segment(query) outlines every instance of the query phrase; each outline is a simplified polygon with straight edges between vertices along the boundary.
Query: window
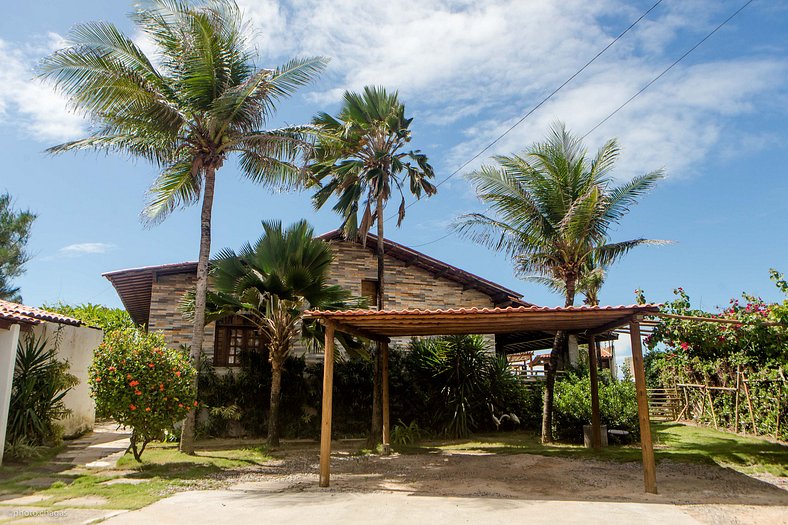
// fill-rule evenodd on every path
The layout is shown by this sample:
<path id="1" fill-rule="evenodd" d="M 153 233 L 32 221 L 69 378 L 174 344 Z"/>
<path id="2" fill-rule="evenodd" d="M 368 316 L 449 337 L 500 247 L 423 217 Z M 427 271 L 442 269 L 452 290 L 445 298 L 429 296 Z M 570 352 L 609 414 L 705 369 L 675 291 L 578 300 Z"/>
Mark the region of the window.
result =
<path id="1" fill-rule="evenodd" d="M 378 289 L 378 280 L 362 280 L 361 285 L 361 296 L 367 299 L 368 303 L 370 307 L 377 307 Z"/>
<path id="2" fill-rule="evenodd" d="M 240 316 L 231 316 L 217 321 L 215 331 L 214 356 L 214 366 L 226 367 L 240 366 L 240 354 L 245 351 L 261 351 L 263 345 L 262 337 L 257 328 L 248 320 Z"/>

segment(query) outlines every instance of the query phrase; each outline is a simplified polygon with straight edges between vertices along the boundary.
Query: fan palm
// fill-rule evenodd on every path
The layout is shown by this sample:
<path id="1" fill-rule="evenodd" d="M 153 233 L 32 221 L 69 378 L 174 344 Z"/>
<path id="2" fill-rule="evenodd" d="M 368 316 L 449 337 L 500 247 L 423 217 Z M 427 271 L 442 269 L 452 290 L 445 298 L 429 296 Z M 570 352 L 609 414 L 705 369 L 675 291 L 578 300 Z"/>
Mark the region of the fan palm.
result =
<path id="1" fill-rule="evenodd" d="M 321 208 L 332 196 L 336 196 L 336 203 L 332 208 L 342 217 L 342 228 L 346 239 L 360 239 L 365 244 L 370 229 L 377 223 L 377 309 L 384 309 L 385 286 L 384 235 L 384 209 L 395 190 L 400 196 L 397 225 L 400 226 L 405 216 L 405 192 L 420 198 L 424 192 L 428 197 L 436 193 L 436 188 L 430 181 L 434 176 L 434 172 L 425 154 L 418 150 L 407 150 L 406 146 L 411 141 L 410 119 L 405 117 L 405 106 L 399 101 L 397 92 L 389 93 L 384 88 L 366 86 L 362 93 L 345 92 L 343 105 L 337 118 L 322 112 L 312 120 L 319 132 L 311 168 L 316 181 L 322 185 L 312 198 L 316 208 Z M 372 430 L 370 436 L 373 445 L 379 441 L 381 415 L 379 390 L 380 354 L 378 350 L 375 361 Z"/>
<path id="2" fill-rule="evenodd" d="M 281 221 L 263 222 L 264 233 L 254 245 L 246 244 L 237 253 L 229 249 L 223 250 L 211 264 L 212 289 L 207 294 L 206 323 L 230 315 L 240 315 L 254 324 L 267 344 L 272 373 L 267 441 L 271 447 L 279 444 L 279 403 L 281 395 L 282 368 L 296 341 L 303 338 L 309 344 L 317 344 L 324 339 L 322 325 L 315 322 L 303 322 L 302 315 L 306 309 L 341 309 L 359 306 L 348 291 L 336 285 L 328 285 L 329 270 L 334 256 L 329 244 L 313 237 L 313 229 L 303 220 L 283 230 Z M 361 351 L 361 345 L 345 334 L 337 333 L 337 339 L 350 354 Z M 186 311 L 194 309 L 187 304 Z"/>
<path id="3" fill-rule="evenodd" d="M 488 212 L 462 215 L 454 225 L 461 234 L 481 244 L 505 253 L 513 259 L 520 275 L 539 275 L 562 283 L 565 306 L 573 306 L 578 284 L 593 266 L 606 267 L 637 246 L 664 242 L 641 238 L 619 242 L 609 242 L 608 232 L 611 226 L 621 220 L 642 195 L 654 186 L 663 175 L 661 170 L 650 172 L 617 186 L 609 175 L 620 152 L 616 140 L 609 140 L 590 160 L 580 140 L 569 133 L 563 124 L 556 123 L 546 141 L 534 144 L 520 155 L 494 157 L 499 166 L 485 166 L 469 176 L 480 198 L 489 208 Z M 555 337 L 547 375 L 543 409 L 542 441 L 552 442 L 552 411 L 555 374 L 561 363 L 560 355 L 565 345 L 566 333 L 559 330 Z"/>
<path id="4" fill-rule="evenodd" d="M 73 108 L 94 121 L 95 129 L 91 136 L 49 148 L 51 154 L 87 149 L 118 153 L 150 161 L 161 171 L 150 189 L 150 200 L 142 215 L 145 222 L 159 222 L 175 209 L 202 201 L 195 320 L 190 353 L 196 365 L 203 343 L 204 309 L 211 236 L 211 222 L 216 173 L 230 156 L 237 153 L 242 174 L 255 182 L 287 188 L 301 183 L 303 172 L 298 160 L 309 147 L 307 127 L 265 129 L 278 103 L 315 78 L 327 62 L 319 57 L 292 60 L 275 69 L 260 69 L 254 64 L 255 53 L 248 41 L 250 33 L 234 0 L 207 0 L 195 6 L 181 0 L 153 0 L 137 8 L 130 18 L 155 48 L 157 54 L 148 57 L 132 39 L 108 22 L 93 22 L 77 25 L 70 33 L 68 46 L 45 58 L 40 66 L 41 75 L 67 96 Z M 193 452 L 193 415 L 185 423 L 180 449 Z"/>

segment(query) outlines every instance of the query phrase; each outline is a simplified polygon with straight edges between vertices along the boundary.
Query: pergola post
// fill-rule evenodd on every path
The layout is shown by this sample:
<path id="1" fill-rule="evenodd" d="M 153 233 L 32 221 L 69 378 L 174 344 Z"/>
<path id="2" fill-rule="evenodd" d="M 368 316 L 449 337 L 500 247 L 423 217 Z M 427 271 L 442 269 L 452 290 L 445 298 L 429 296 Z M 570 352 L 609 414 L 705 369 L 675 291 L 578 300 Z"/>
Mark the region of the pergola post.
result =
<path id="1" fill-rule="evenodd" d="M 384 455 L 390 454 L 390 414 L 389 391 L 389 343 L 383 340 L 380 344 L 382 363 L 381 378 L 382 382 L 382 450 Z"/>
<path id="2" fill-rule="evenodd" d="M 320 464 L 319 487 L 328 487 L 330 480 L 331 431 L 332 423 L 333 372 L 334 360 L 334 345 L 335 323 L 329 320 L 325 324 L 324 365 L 322 403 L 321 442 L 320 449 Z"/>
<path id="3" fill-rule="evenodd" d="M 642 455 L 642 459 L 644 476 L 645 492 L 657 494 L 655 462 L 650 424 L 644 365 L 642 352 L 639 319 L 636 315 L 630 322 L 630 330 L 632 353 L 632 358 L 636 388 Z"/>
<path id="4" fill-rule="evenodd" d="M 601 424 L 599 400 L 598 385 L 598 366 L 595 339 L 595 335 L 588 335 L 588 349 L 589 359 L 590 381 L 592 421 L 592 437 L 591 442 L 593 449 L 597 450 L 601 449 L 602 444 L 601 433 Z"/>

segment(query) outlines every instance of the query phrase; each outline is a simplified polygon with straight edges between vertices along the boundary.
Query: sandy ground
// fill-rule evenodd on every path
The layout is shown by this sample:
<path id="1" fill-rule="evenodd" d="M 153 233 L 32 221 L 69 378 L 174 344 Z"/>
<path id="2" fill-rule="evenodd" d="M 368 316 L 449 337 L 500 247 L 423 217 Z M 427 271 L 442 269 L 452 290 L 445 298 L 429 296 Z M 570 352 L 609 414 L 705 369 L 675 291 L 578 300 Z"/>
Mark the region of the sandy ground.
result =
<path id="1" fill-rule="evenodd" d="M 193 514 L 195 518 L 213 515 L 222 522 L 245 523 L 316 523 L 357 523 L 368 516 L 382 523 L 424 522 L 445 523 L 493 523 L 527 515 L 530 523 L 658 523 L 676 525 L 687 523 L 730 524 L 788 524 L 788 479 L 769 476 L 752 477 L 722 467 L 662 461 L 657 465 L 659 495 L 644 494 L 641 464 L 548 457 L 527 454 L 503 455 L 468 452 L 444 452 L 418 455 L 362 456 L 339 450 L 332 459 L 332 480 L 330 489 L 317 488 L 317 456 L 314 446 L 288 451 L 287 455 L 259 469 L 234 473 L 224 490 L 181 493 L 144 509 L 114 518 L 106 523 L 167 523 L 170 515 L 186 520 Z"/>

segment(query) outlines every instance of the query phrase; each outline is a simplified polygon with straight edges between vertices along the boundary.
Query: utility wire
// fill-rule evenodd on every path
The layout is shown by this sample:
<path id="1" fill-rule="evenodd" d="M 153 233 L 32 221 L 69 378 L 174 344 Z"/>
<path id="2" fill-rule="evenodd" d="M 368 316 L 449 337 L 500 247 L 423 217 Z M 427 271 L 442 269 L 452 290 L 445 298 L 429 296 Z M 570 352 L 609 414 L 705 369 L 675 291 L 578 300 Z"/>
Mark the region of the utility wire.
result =
<path id="1" fill-rule="evenodd" d="M 735 17 L 755 0 L 749 0 L 734 12 L 670 65 L 650 81 L 642 88 L 631 97 L 603 119 L 581 137 L 581 141 L 601 126 L 646 90 L 674 67 L 682 61 L 696 49 Z M 425 246 L 443 240 L 455 232 L 451 232 L 443 236 L 428 242 L 422 243 L 415 246 Z M 503 137 L 502 135 L 467 163 L 464 164 L 461 169 L 476 158 Z M 457 170 L 442 181 L 439 185 L 455 175 L 460 170 Z M 513 129 L 513 127 L 506 132 L 507 133 Z M 649 11 L 657 6 L 655 5 Z M 411 205 L 415 204 L 415 200 Z"/>
<path id="2" fill-rule="evenodd" d="M 641 94 L 701 45 L 714 34 L 736 16 L 750 4 L 755 0 L 749 0 L 692 47 L 655 77 L 631 97 L 598 123 L 580 138 L 583 140 L 590 134 L 601 126 Z"/>
<path id="3" fill-rule="evenodd" d="M 664 0 L 658 0 L 646 11 L 617 36 L 613 40 L 566 80 L 549 94 L 534 106 L 523 116 L 516 122 L 472 157 L 438 183 L 436 184 L 436 188 L 442 185 L 457 174 L 491 148 L 523 122 L 532 114 L 566 86 L 586 69 L 611 47 L 632 29 L 644 18 L 654 10 Z M 419 201 L 414 201 L 407 205 L 406 210 Z M 383 222 L 388 222 L 396 216 L 392 215 Z"/>

